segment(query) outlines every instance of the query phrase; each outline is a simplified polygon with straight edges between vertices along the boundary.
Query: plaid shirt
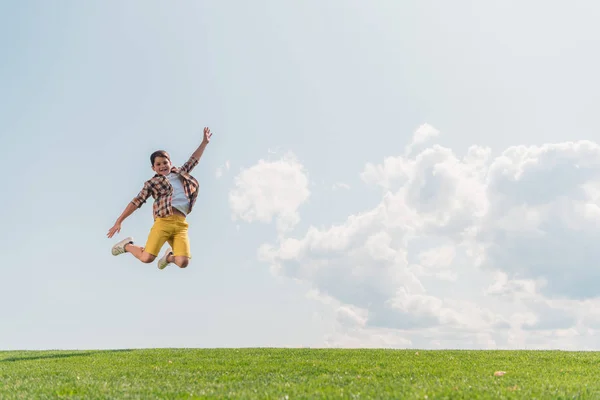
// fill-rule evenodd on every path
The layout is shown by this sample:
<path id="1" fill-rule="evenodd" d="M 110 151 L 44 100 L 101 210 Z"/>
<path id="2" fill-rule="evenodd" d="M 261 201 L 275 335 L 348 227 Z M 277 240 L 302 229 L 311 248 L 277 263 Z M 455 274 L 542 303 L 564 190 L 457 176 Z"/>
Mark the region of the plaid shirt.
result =
<path id="1" fill-rule="evenodd" d="M 155 200 L 153 207 L 153 215 L 154 219 L 168 216 L 173 214 L 172 200 L 173 188 L 167 177 L 156 173 L 152 178 L 145 182 L 143 188 L 139 193 L 131 202 L 139 209 L 151 195 Z M 190 174 L 191 170 L 198 164 L 198 160 L 191 156 L 188 161 L 180 168 L 172 167 L 170 172 L 180 174 L 185 194 L 189 201 L 189 210 L 188 215 L 191 212 L 197 197 L 199 184 L 197 180 Z"/>

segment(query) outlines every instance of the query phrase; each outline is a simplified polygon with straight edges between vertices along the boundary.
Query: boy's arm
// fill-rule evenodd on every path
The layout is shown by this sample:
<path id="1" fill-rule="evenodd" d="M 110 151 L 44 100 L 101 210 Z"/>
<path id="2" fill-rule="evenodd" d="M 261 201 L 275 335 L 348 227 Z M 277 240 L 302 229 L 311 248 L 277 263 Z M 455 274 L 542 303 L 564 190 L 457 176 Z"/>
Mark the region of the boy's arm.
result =
<path id="1" fill-rule="evenodd" d="M 130 202 L 127 206 L 123 212 L 119 217 L 116 222 L 121 223 L 128 217 L 136 210 L 139 208 L 134 203 Z"/>
<path id="2" fill-rule="evenodd" d="M 133 205 L 134 209 L 132 212 L 136 209 L 141 207 L 151 195 L 151 192 L 150 181 L 146 181 L 142 189 L 138 194 L 138 195 L 133 198 L 128 206 Z M 127 214 L 130 215 L 131 213 Z"/>
<path id="3" fill-rule="evenodd" d="M 198 148 L 194 151 L 190 158 L 181 168 L 183 170 L 189 173 L 198 163 L 206 147 L 210 141 L 212 134 L 209 128 L 205 126 L 204 130 L 204 134 L 203 139 L 201 143 Z"/>
<path id="4" fill-rule="evenodd" d="M 122 222 L 136 210 L 142 206 L 146 201 L 151 194 L 150 189 L 148 183 L 145 183 L 143 188 L 135 198 L 130 202 L 122 213 L 117 219 L 114 225 L 109 231 L 107 235 L 110 238 L 116 233 L 120 232 Z"/>
<path id="5" fill-rule="evenodd" d="M 132 203 L 134 202 L 130 202 L 122 213 L 117 219 L 114 225 L 110 228 L 108 232 L 107 237 L 110 238 L 116 233 L 120 233 L 121 227 L 122 222 L 138 208 Z"/>

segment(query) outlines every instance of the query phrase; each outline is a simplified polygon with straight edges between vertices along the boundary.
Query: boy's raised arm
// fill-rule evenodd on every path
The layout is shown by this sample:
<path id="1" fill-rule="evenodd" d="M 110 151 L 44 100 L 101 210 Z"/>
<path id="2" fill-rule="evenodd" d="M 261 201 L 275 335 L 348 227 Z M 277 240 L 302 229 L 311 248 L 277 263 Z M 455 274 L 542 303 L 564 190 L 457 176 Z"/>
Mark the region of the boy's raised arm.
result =
<path id="1" fill-rule="evenodd" d="M 203 139 L 201 143 L 198 148 L 194 151 L 189 160 L 181 168 L 189 173 L 197 164 L 201 157 L 206 147 L 210 141 L 212 134 L 209 128 L 205 126 L 204 130 L 204 134 Z"/>
<path id="2" fill-rule="evenodd" d="M 210 141 L 210 139 L 212 135 L 209 128 L 205 126 L 204 130 L 204 134 L 203 139 L 200 145 L 194 152 L 192 155 L 196 160 L 200 159 L 206 147 Z"/>

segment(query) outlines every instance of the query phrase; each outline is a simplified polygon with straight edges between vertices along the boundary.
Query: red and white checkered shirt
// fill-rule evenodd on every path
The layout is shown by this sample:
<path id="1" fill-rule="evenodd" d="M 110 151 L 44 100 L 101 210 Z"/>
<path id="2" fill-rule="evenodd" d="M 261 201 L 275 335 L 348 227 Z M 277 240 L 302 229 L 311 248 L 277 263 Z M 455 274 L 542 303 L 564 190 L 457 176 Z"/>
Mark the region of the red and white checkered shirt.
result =
<path id="1" fill-rule="evenodd" d="M 173 188 L 167 177 L 156 173 L 152 178 L 145 182 L 142 189 L 132 202 L 139 209 L 151 195 L 154 199 L 153 210 L 153 219 L 169 216 L 173 214 L 172 200 L 173 192 Z M 199 160 L 192 157 L 180 168 L 172 167 L 170 172 L 180 174 L 182 181 L 185 195 L 189 201 L 189 208 L 188 215 L 192 210 L 197 197 L 199 185 L 198 182 L 190 173 L 197 164 Z"/>

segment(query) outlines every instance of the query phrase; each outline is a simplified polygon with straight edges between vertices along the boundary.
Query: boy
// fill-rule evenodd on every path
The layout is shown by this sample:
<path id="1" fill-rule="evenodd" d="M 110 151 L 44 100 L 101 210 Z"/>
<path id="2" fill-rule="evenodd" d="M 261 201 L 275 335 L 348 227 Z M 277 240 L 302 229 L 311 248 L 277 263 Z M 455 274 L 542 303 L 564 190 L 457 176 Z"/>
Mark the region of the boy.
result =
<path id="1" fill-rule="evenodd" d="M 108 233 L 108 239 L 120 231 L 122 222 L 130 215 L 144 204 L 151 194 L 155 200 L 153 207 L 154 224 L 148 236 L 145 247 L 135 246 L 132 237 L 128 237 L 119 242 L 112 247 L 112 254 L 116 256 L 128 252 L 144 263 L 150 263 L 154 261 L 166 241 L 170 245 L 158 262 L 158 269 L 164 269 L 169 263 L 174 263 L 183 269 L 188 266 L 191 255 L 186 217 L 191 212 L 196 200 L 198 192 L 198 181 L 189 173 L 197 165 L 212 135 L 209 128 L 205 126 L 203 139 L 200 145 L 183 166 L 179 168 L 172 166 L 169 154 L 162 150 L 155 151 L 150 157 L 152 168 L 155 174 L 152 178 L 145 182 L 141 191 L 127 206 Z"/>

